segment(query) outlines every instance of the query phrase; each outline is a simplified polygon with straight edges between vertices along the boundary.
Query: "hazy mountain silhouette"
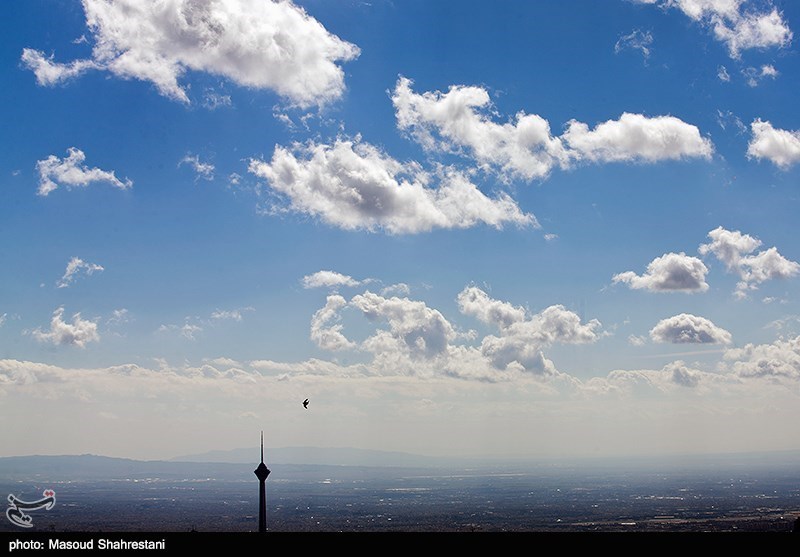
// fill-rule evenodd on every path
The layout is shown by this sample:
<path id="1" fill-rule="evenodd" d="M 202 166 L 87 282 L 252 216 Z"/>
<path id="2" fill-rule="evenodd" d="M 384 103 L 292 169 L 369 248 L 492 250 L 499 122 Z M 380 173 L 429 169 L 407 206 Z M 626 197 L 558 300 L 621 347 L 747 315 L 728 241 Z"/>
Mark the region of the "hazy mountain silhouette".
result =
<path id="1" fill-rule="evenodd" d="M 470 463 L 472 459 L 463 459 L 432 457 L 400 452 L 359 449 L 353 448 L 285 447 L 283 448 L 265 448 L 265 462 L 273 464 L 295 464 L 349 466 L 427 467 L 462 465 Z M 168 460 L 186 462 L 247 463 L 253 463 L 256 454 L 253 448 L 242 448 L 230 450 L 217 450 L 199 454 L 181 456 Z"/>

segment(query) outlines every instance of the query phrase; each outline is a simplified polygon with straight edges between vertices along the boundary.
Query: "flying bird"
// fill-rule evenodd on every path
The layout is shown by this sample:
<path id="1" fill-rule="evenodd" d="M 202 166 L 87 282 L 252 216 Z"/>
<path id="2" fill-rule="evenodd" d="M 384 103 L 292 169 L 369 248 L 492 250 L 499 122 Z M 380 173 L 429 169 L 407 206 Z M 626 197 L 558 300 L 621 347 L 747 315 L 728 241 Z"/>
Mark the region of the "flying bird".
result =
<path id="1" fill-rule="evenodd" d="M 309 403 L 309 399 L 305 399 L 303 402 L 303 407 L 307 409 Z"/>

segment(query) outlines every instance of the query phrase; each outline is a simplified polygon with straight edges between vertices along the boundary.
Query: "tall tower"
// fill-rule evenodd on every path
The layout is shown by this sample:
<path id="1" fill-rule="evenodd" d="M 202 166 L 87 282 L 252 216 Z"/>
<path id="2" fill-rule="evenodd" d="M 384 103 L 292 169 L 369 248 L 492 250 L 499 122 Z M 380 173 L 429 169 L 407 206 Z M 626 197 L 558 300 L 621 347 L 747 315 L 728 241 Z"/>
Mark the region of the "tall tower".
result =
<path id="1" fill-rule="evenodd" d="M 264 463 L 263 434 L 263 430 L 261 433 L 261 461 L 260 463 L 254 472 L 259 481 L 259 532 L 266 532 L 266 491 L 265 482 L 270 472 Z"/>

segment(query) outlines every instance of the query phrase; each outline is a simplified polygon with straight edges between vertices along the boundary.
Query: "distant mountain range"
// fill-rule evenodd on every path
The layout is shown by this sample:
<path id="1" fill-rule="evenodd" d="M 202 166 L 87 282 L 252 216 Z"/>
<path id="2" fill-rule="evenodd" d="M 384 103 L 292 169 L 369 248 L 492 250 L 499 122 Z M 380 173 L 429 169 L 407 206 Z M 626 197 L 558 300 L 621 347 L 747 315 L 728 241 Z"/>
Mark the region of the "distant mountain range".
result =
<path id="1" fill-rule="evenodd" d="M 465 465 L 465 459 L 432 457 L 400 452 L 370 450 L 350 448 L 286 447 L 284 448 L 266 448 L 264 454 L 265 462 L 276 464 L 296 464 L 346 466 L 431 467 Z M 217 450 L 204 453 L 177 457 L 168 460 L 186 462 L 233 463 L 257 463 L 260 458 L 260 449 L 257 447 L 228 450 Z"/>
<path id="2" fill-rule="evenodd" d="M 583 459 L 500 460 L 432 457 L 399 452 L 369 450 L 349 448 L 287 447 L 265 449 L 264 460 L 270 469 L 285 478 L 296 478 L 322 475 L 377 474 L 391 473 L 391 469 L 414 471 L 437 469 L 459 470 L 495 468 L 535 469 L 552 472 L 585 469 L 665 471 L 678 468 L 699 470 L 781 469 L 800 470 L 800 451 L 717 455 L 690 455 L 666 457 L 607 458 Z M 34 480 L 40 478 L 44 481 L 118 480 L 135 481 L 151 478 L 170 479 L 207 479 L 252 480 L 254 468 L 260 460 L 260 449 L 255 447 L 182 456 L 167 460 L 146 461 L 95 455 L 39 455 L 0 457 L 0 484 Z"/>

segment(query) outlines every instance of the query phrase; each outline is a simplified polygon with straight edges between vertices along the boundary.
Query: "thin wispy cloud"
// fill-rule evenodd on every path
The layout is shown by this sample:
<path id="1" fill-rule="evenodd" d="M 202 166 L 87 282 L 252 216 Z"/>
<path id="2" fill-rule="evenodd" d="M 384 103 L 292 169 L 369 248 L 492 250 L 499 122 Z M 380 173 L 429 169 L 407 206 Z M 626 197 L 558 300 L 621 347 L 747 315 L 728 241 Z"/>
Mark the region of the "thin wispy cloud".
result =
<path id="1" fill-rule="evenodd" d="M 91 275 L 96 272 L 101 272 L 105 270 L 103 266 L 93 263 L 89 263 L 77 257 L 72 257 L 68 263 L 64 274 L 57 284 L 58 288 L 64 288 L 70 286 L 80 275 Z"/>

